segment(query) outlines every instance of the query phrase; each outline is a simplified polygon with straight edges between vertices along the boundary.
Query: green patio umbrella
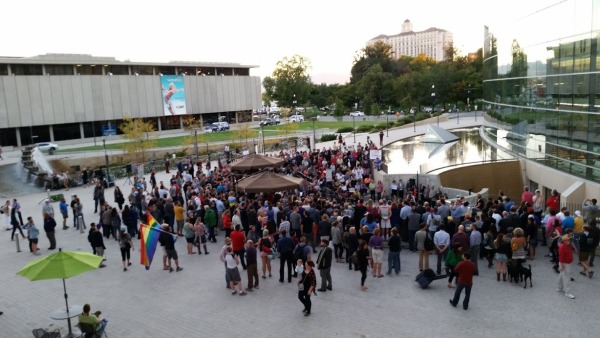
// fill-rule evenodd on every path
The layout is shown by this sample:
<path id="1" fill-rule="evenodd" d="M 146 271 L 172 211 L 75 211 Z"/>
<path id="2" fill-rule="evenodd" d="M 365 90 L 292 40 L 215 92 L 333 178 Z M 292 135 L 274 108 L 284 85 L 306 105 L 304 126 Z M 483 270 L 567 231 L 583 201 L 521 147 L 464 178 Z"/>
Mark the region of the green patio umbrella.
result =
<path id="1" fill-rule="evenodd" d="M 17 274 L 27 278 L 32 281 L 52 279 L 63 279 L 63 285 L 67 314 L 69 314 L 68 296 L 66 290 L 66 286 L 65 279 L 72 277 L 91 270 L 97 269 L 101 263 L 103 258 L 86 252 L 79 252 L 63 251 L 60 248 L 59 251 L 36 260 L 30 262 L 20 270 Z M 69 334 L 72 335 L 71 322 L 69 317 L 68 322 Z"/>

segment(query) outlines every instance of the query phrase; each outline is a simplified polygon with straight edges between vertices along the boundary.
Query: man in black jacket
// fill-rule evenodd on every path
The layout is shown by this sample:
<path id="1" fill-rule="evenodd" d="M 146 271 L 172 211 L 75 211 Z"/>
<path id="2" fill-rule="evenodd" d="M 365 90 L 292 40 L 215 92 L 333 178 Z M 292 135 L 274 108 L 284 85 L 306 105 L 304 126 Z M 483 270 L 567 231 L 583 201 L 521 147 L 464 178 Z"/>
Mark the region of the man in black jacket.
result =
<path id="1" fill-rule="evenodd" d="M 284 282 L 284 271 L 285 265 L 287 265 L 288 273 L 288 283 L 291 283 L 292 279 L 293 254 L 294 246 L 295 246 L 293 241 L 290 237 L 286 236 L 287 234 L 285 230 L 281 230 L 279 239 L 277 242 L 277 252 L 279 252 L 280 256 L 279 282 L 282 283 Z"/>
<path id="2" fill-rule="evenodd" d="M 332 249 L 328 246 L 329 242 L 327 239 L 321 239 L 320 245 L 322 249 L 319 253 L 317 260 L 317 266 L 320 273 L 321 279 L 321 288 L 317 290 L 321 292 L 325 292 L 328 290 L 332 291 L 332 281 L 330 272 L 331 268 L 332 260 Z"/>

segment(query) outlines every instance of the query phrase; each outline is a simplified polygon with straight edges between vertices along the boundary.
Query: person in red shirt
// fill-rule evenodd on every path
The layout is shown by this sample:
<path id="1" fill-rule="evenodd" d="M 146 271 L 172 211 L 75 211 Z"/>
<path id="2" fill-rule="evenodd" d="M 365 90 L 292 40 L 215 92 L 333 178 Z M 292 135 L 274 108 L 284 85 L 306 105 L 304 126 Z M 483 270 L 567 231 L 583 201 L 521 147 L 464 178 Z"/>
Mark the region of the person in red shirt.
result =
<path id="1" fill-rule="evenodd" d="M 245 251 L 244 246 L 246 242 L 246 238 L 244 233 L 241 229 L 240 225 L 236 224 L 234 231 L 231 232 L 230 237 L 232 243 L 232 247 L 233 251 L 240 259 L 243 270 L 246 270 L 247 268 L 244 255 Z"/>
<path id="2" fill-rule="evenodd" d="M 560 196 L 556 190 L 552 190 L 552 195 L 547 199 L 546 203 L 546 207 L 547 207 L 551 208 L 554 212 L 558 213 L 559 209 L 560 200 Z"/>
<path id="3" fill-rule="evenodd" d="M 573 250 L 571 246 L 570 239 L 569 234 L 562 236 L 562 241 L 559 246 L 558 252 L 558 256 L 559 266 L 560 273 L 556 290 L 558 292 L 564 292 L 566 297 L 573 299 L 576 297 L 570 292 L 570 287 L 571 275 L 570 277 L 571 264 L 573 261 Z"/>
<path id="4" fill-rule="evenodd" d="M 222 221 L 223 227 L 225 230 L 225 237 L 230 237 L 232 229 L 232 222 L 231 213 L 229 209 L 227 209 L 223 212 L 222 217 Z M 243 243 L 242 246 L 243 248 Z"/>
<path id="5" fill-rule="evenodd" d="M 474 263 L 470 261 L 470 253 L 466 251 L 463 255 L 463 261 L 457 264 L 454 269 L 454 273 L 458 275 L 458 279 L 454 296 L 454 298 L 449 300 L 450 304 L 454 307 L 456 307 L 460 299 L 461 294 L 463 289 L 465 289 L 465 297 L 463 301 L 463 309 L 467 311 L 470 298 L 470 295 L 473 282 L 473 276 L 477 269 Z"/>
<path id="6" fill-rule="evenodd" d="M 526 202 L 530 205 L 533 205 L 533 193 L 531 193 L 528 186 L 525 186 L 522 195 L 522 202 Z"/>

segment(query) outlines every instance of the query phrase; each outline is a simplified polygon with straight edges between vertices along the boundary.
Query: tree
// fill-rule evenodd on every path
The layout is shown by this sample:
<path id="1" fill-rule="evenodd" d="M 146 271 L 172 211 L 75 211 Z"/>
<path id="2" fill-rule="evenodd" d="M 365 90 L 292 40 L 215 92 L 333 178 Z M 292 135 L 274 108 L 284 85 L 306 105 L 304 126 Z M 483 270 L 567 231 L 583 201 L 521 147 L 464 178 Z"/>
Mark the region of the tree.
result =
<path id="1" fill-rule="evenodd" d="M 287 140 L 288 136 L 293 133 L 298 129 L 299 129 L 300 125 L 299 123 L 286 123 L 282 125 L 281 126 L 279 130 L 278 128 L 278 134 L 283 135 L 284 135 L 286 140 Z"/>
<path id="2" fill-rule="evenodd" d="M 132 155 L 137 162 L 138 159 L 141 154 L 141 161 L 145 162 L 145 154 L 146 150 L 154 147 L 156 143 L 156 136 L 154 133 L 155 129 L 152 121 L 145 121 L 142 119 L 133 119 L 127 115 L 119 126 L 119 128 L 123 133 L 121 137 L 129 142 L 124 142 L 122 146 L 124 151 L 128 154 Z"/>
<path id="3" fill-rule="evenodd" d="M 353 84 L 359 82 L 366 74 L 371 67 L 375 65 L 379 65 L 383 73 L 388 73 L 395 77 L 399 75 L 405 70 L 398 61 L 393 55 L 392 46 L 380 41 L 376 41 L 374 44 L 363 48 L 359 54 L 355 56 L 354 64 L 351 70 L 351 83 Z"/>
<path id="4" fill-rule="evenodd" d="M 393 91 L 393 77 L 391 73 L 384 73 L 380 64 L 376 64 L 369 68 L 363 77 L 356 84 L 356 89 L 363 101 L 365 113 L 379 114 L 379 111 L 371 112 L 372 105 L 369 103 L 374 103 L 378 105 L 387 105 Z"/>
<path id="5" fill-rule="evenodd" d="M 245 122 L 247 123 L 243 123 L 240 125 L 237 133 L 240 138 L 240 144 L 242 139 L 244 140 L 246 145 L 248 145 L 248 139 L 256 137 L 258 134 L 255 129 L 251 129 L 252 123 L 253 122 Z"/>
<path id="6" fill-rule="evenodd" d="M 307 102 L 311 87 L 311 83 L 309 75 L 310 65 L 309 59 L 299 55 L 295 55 L 289 58 L 285 57 L 277 63 L 271 77 L 265 77 L 263 84 L 265 91 L 267 101 L 277 101 L 279 106 L 288 107 L 292 106 L 296 100 L 296 105 L 301 105 Z"/>

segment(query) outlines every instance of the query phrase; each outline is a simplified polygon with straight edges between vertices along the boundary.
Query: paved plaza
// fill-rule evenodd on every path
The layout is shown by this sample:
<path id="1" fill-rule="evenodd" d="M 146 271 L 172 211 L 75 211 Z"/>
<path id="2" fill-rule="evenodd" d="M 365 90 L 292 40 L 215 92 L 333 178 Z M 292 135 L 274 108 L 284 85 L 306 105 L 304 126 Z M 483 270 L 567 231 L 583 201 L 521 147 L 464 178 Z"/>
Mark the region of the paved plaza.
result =
<path id="1" fill-rule="evenodd" d="M 276 337 L 291 336 L 320 337 L 500 337 L 593 337 L 599 334 L 596 309 L 600 303 L 599 281 L 579 275 L 579 266 L 573 266 L 574 282 L 571 287 L 576 297 L 573 301 L 555 291 L 557 276 L 546 257 L 547 247 L 538 247 L 536 259 L 530 262 L 533 273 L 533 288 L 496 281 L 495 269 L 490 269 L 480 260 L 480 276 L 475 277 L 469 309 L 453 308 L 447 303 L 455 291 L 446 287 L 446 280 L 434 281 L 428 289 L 422 290 L 414 280 L 418 272 L 417 255 L 405 249 L 401 252 L 402 269 L 399 277 L 367 278 L 368 292 L 360 291 L 360 273 L 348 270 L 347 264 L 332 263 L 333 290 L 312 297 L 312 316 L 304 318 L 295 283 L 279 283 L 279 259 L 272 260 L 273 278 L 260 279 L 260 288 L 243 297 L 231 295 L 225 287 L 223 265 L 217 258 L 223 243 L 223 231 L 215 244 L 208 243 L 209 255 L 187 255 L 183 237 L 176 244 L 183 272 L 162 271 L 160 248 L 149 271 L 139 264 L 139 241 L 134 241 L 133 266 L 125 273 L 122 268 L 118 244 L 113 239 L 105 240 L 107 266 L 66 280 L 69 304 L 91 304 L 93 311 L 100 309 L 109 320 L 106 332 L 111 337 L 203 337 L 250 336 Z M 67 322 L 50 319 L 50 313 L 64 305 L 62 280 L 31 281 L 15 273 L 34 257 L 29 253 L 26 242 L 21 239 L 21 252 L 17 253 L 9 231 L 2 230 L 0 240 L 0 312 L 0 338 L 32 337 L 31 331 L 35 328 L 60 329 L 63 334 L 67 332 Z M 82 234 L 72 228 L 62 230 L 57 216 L 57 247 L 65 250 L 91 252 L 86 232 Z M 25 217 L 32 215 L 39 228 L 43 229 L 40 203 L 47 194 L 41 193 L 18 197 Z M 82 199 L 86 223 L 98 222 L 98 214 L 93 213 L 92 187 L 61 191 L 70 203 L 70 194 L 76 194 Z M 389 131 L 394 140 L 413 135 L 412 127 Z M 42 229 L 39 244 L 43 255 L 48 254 L 48 241 Z M 127 196 L 131 187 L 121 179 L 118 184 Z M 113 203 L 113 188 L 105 192 L 107 202 Z M 170 176 L 160 171 L 156 181 L 167 181 Z M 245 271 L 241 271 L 244 287 L 247 281 Z M 432 267 L 435 263 L 435 256 L 431 256 Z M 58 215 L 58 203 L 53 204 Z M 387 270 L 387 259 L 382 268 Z M 67 225 L 73 226 L 70 217 Z"/>

